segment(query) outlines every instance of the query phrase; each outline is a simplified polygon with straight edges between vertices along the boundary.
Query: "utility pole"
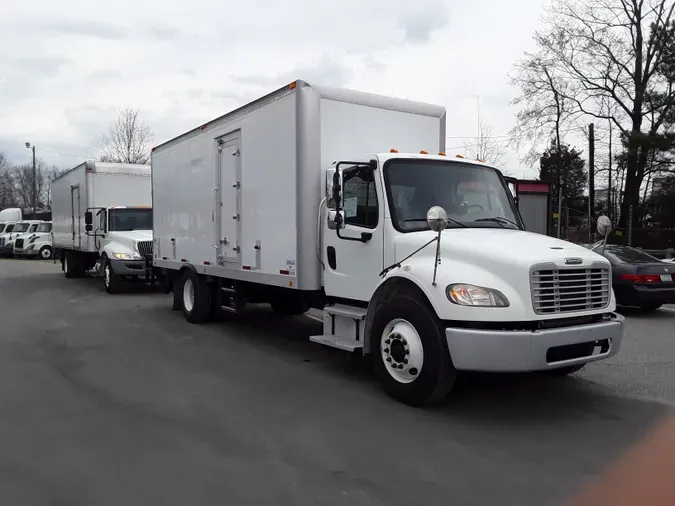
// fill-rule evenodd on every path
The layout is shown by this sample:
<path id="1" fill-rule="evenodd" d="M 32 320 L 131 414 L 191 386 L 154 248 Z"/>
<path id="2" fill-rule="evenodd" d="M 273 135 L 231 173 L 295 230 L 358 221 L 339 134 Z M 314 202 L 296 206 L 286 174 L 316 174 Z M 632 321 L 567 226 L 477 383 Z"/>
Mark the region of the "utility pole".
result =
<path id="1" fill-rule="evenodd" d="M 594 211 L 594 150 L 595 146 L 594 129 L 594 124 L 590 122 L 589 127 L 589 180 L 588 212 L 588 230 L 589 244 L 592 244 L 592 222 Z"/>
<path id="2" fill-rule="evenodd" d="M 36 220 L 37 191 L 36 165 L 35 146 L 30 143 L 31 142 L 26 142 L 25 145 L 27 149 L 32 149 L 32 203 L 33 210 L 32 214 L 33 220 Z"/>

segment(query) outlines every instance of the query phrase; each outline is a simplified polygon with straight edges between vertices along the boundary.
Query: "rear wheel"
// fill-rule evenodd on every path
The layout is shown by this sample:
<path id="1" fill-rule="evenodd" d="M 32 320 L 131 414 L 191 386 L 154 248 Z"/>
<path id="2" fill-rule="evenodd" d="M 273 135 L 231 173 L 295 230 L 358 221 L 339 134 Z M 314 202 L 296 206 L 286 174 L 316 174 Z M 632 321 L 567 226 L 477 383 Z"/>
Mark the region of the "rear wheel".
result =
<path id="1" fill-rule="evenodd" d="M 66 278 L 71 279 L 77 277 L 77 273 L 75 269 L 76 266 L 74 260 L 74 255 L 72 251 L 67 251 L 62 254 L 63 258 L 63 268 L 64 274 Z"/>
<path id="2" fill-rule="evenodd" d="M 411 297 L 400 296 L 386 302 L 380 307 L 375 315 L 370 336 L 371 348 L 371 358 L 375 372 L 388 394 L 394 398 L 408 405 L 418 406 L 439 401 L 450 392 L 457 375 L 450 356 L 442 327 L 434 312 L 427 304 Z"/>
<path id="3" fill-rule="evenodd" d="M 180 285 L 181 306 L 185 319 L 192 323 L 201 323 L 209 319 L 211 312 L 211 307 L 212 291 L 207 282 L 192 270 L 186 269 L 183 274 Z"/>

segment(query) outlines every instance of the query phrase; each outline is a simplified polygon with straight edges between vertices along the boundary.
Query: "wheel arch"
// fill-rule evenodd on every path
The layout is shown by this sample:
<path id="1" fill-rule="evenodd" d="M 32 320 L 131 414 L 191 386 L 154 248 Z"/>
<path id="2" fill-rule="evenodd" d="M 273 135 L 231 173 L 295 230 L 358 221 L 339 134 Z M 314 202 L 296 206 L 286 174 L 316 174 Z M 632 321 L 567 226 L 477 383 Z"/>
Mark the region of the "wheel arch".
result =
<path id="1" fill-rule="evenodd" d="M 375 315 L 378 309 L 386 302 L 392 299 L 399 294 L 405 293 L 417 298 L 431 309 L 435 314 L 436 312 L 429 298 L 424 291 L 416 282 L 409 278 L 401 276 L 391 276 L 380 284 L 374 293 L 368 305 L 365 323 L 364 342 L 363 355 L 370 353 L 370 336 Z"/>

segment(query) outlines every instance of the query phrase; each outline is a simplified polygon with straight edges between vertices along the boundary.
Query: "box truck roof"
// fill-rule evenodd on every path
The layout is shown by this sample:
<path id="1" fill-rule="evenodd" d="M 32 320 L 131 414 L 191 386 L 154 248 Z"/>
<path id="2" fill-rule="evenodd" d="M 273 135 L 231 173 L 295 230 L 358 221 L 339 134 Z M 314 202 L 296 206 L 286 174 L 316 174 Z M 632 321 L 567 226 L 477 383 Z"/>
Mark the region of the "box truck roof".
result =
<path id="1" fill-rule="evenodd" d="M 162 149 L 178 141 L 194 135 L 220 123 L 225 119 L 230 120 L 244 115 L 277 99 L 281 96 L 302 87 L 309 87 L 320 97 L 338 102 L 342 102 L 373 107 L 377 108 L 422 115 L 426 116 L 444 118 L 446 113 L 445 107 L 431 104 L 343 88 L 338 88 L 312 84 L 302 80 L 297 80 L 287 85 L 282 87 L 260 98 L 210 121 L 185 133 L 156 146 L 151 150 L 154 152 Z M 445 135 L 445 120 L 441 124 L 443 139 Z"/>
<path id="2" fill-rule="evenodd" d="M 54 181 L 58 180 L 70 173 L 84 166 L 87 173 L 104 174 L 137 175 L 140 176 L 146 176 L 150 177 L 151 166 L 142 164 L 113 163 L 99 162 L 95 162 L 87 161 L 65 172 L 58 177 L 54 179 Z"/>

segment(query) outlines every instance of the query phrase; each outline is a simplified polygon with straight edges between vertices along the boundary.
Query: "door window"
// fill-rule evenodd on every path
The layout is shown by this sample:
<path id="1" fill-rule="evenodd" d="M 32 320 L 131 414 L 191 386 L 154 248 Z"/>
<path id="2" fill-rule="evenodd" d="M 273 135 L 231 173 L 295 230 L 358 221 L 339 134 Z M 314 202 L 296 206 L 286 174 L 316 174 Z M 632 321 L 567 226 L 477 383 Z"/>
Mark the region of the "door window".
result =
<path id="1" fill-rule="evenodd" d="M 378 202 L 373 169 L 362 167 L 358 167 L 343 171 L 343 206 L 346 224 L 367 228 L 374 228 L 378 225 L 379 211 Z"/>

